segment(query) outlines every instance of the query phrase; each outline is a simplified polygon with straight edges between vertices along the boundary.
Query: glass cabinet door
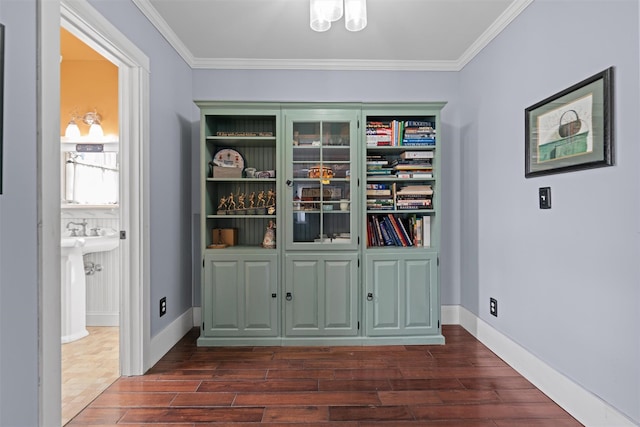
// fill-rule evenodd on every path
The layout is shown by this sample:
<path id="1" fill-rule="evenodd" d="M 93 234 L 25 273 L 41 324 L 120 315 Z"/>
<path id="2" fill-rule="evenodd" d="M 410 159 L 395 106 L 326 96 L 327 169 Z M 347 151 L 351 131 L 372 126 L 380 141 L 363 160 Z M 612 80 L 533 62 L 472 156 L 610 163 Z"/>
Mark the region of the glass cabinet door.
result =
<path id="1" fill-rule="evenodd" d="M 286 212 L 286 241 L 289 249 L 328 249 L 330 245 L 337 250 L 356 249 L 358 229 L 354 222 L 357 217 L 357 170 L 357 117 L 354 111 L 311 111 L 297 112 L 286 115 L 285 141 L 287 145 Z"/>

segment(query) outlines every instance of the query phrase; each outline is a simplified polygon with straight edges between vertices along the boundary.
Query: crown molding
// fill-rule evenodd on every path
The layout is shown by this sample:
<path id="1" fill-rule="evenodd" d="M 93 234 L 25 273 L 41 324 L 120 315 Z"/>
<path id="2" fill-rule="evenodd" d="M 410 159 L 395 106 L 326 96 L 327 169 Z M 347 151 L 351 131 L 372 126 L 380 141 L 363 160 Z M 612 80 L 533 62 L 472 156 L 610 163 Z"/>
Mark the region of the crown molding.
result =
<path id="1" fill-rule="evenodd" d="M 523 11 L 534 1 L 532 0 L 515 0 L 481 35 L 460 57 L 458 60 L 458 71 L 463 69 L 474 57 L 496 37 Z"/>
<path id="2" fill-rule="evenodd" d="M 149 0 L 132 0 L 134 3 L 167 41 L 183 59 L 187 64 L 193 68 L 193 64 L 195 59 L 192 53 L 184 44 L 150 2 Z"/>
<path id="3" fill-rule="evenodd" d="M 195 69 L 262 69 L 297 70 L 317 70 L 364 71 L 368 70 L 383 71 L 455 71 L 459 68 L 457 61 L 443 61 L 381 60 L 344 60 L 330 59 L 326 60 L 312 59 L 287 60 L 267 59 L 221 58 L 216 59 L 206 58 L 198 58 L 190 65 Z"/>
<path id="4" fill-rule="evenodd" d="M 456 60 L 445 61 L 383 60 L 357 60 L 317 59 L 262 59 L 240 58 L 196 58 L 180 39 L 148 0 L 131 0 L 135 4 L 190 67 L 194 69 L 229 69 L 310 70 L 393 71 L 460 71 L 485 47 L 513 21 L 534 0 L 515 0 L 469 48 Z"/>

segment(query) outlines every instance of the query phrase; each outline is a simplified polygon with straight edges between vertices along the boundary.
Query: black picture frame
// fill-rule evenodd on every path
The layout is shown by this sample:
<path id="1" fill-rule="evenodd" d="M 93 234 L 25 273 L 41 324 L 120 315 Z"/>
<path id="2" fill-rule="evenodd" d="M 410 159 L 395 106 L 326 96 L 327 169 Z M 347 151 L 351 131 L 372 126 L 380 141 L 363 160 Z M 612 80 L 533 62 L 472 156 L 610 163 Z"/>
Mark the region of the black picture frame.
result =
<path id="1" fill-rule="evenodd" d="M 525 109 L 525 177 L 529 178 L 538 176 L 568 172 L 614 165 L 613 92 L 613 66 L 594 75 Z"/>
<path id="2" fill-rule="evenodd" d="M 0 24 L 0 195 L 3 194 L 3 141 L 4 119 L 3 121 L 4 113 L 3 109 L 4 101 L 4 62 L 5 28 L 4 24 Z"/>

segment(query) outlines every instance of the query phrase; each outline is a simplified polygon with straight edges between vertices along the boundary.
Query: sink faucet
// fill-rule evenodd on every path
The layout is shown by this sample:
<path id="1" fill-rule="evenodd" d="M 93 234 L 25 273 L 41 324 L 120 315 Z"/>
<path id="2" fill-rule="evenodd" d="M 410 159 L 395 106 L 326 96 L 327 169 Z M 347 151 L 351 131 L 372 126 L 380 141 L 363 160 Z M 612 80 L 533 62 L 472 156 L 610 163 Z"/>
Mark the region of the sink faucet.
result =
<path id="1" fill-rule="evenodd" d="M 66 228 L 71 231 L 71 236 L 87 236 L 86 229 L 87 224 L 88 224 L 86 220 L 81 221 L 80 223 L 76 222 L 71 222 L 67 223 Z M 74 225 L 81 226 L 80 233 L 80 234 L 77 233 L 78 229 L 79 228 L 71 227 L 69 226 Z"/>

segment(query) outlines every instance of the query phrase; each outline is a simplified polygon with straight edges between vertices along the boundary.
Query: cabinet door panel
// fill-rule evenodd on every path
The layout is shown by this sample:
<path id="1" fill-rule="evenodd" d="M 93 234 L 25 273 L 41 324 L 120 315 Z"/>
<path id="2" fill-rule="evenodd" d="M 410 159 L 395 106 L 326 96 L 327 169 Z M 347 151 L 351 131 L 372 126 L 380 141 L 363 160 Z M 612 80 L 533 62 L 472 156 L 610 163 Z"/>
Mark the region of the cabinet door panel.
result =
<path id="1" fill-rule="evenodd" d="M 275 277 L 275 265 L 271 262 L 267 260 L 261 260 L 257 261 L 249 261 L 245 262 L 244 273 L 245 278 L 244 303 L 244 325 L 247 330 L 271 330 L 277 322 L 277 299 L 272 297 L 272 294 L 276 293 L 274 286 L 276 282 Z"/>
<path id="2" fill-rule="evenodd" d="M 288 265 L 288 271 L 287 278 L 290 279 L 286 289 L 291 295 L 292 299 L 286 302 L 287 332 L 294 335 L 296 330 L 304 334 L 319 330 L 320 324 L 318 305 L 319 284 L 322 280 L 321 275 L 324 272 L 319 268 L 320 264 L 318 260 L 291 260 Z"/>
<path id="3" fill-rule="evenodd" d="M 407 308 L 405 312 L 405 327 L 412 328 L 428 327 L 432 326 L 431 305 L 431 291 L 429 286 L 425 286 L 431 276 L 430 272 L 431 266 L 430 260 L 426 259 L 422 260 L 409 260 L 405 262 L 406 291 L 405 296 L 406 301 L 405 304 Z"/>
<path id="4" fill-rule="evenodd" d="M 205 293 L 205 297 L 210 307 L 212 308 L 208 314 L 209 318 L 209 324 L 205 326 L 214 329 L 220 329 L 238 331 L 240 326 L 238 307 L 240 302 L 238 285 L 241 281 L 239 263 L 236 261 L 227 261 L 209 260 L 208 269 L 205 269 L 205 280 L 210 286 L 205 287 L 210 291 Z"/>
<path id="5" fill-rule="evenodd" d="M 398 329 L 400 326 L 399 312 L 400 284 L 400 277 L 399 262 L 396 260 L 388 260 L 382 259 L 372 261 L 372 277 L 373 299 L 369 304 L 373 304 L 372 328 L 377 330 L 390 329 Z"/>
<path id="6" fill-rule="evenodd" d="M 351 329 L 356 321 L 355 316 L 354 304 L 356 284 L 357 279 L 354 275 L 355 270 L 352 260 L 327 260 L 324 265 L 325 273 L 325 295 L 324 299 L 325 329 Z"/>

